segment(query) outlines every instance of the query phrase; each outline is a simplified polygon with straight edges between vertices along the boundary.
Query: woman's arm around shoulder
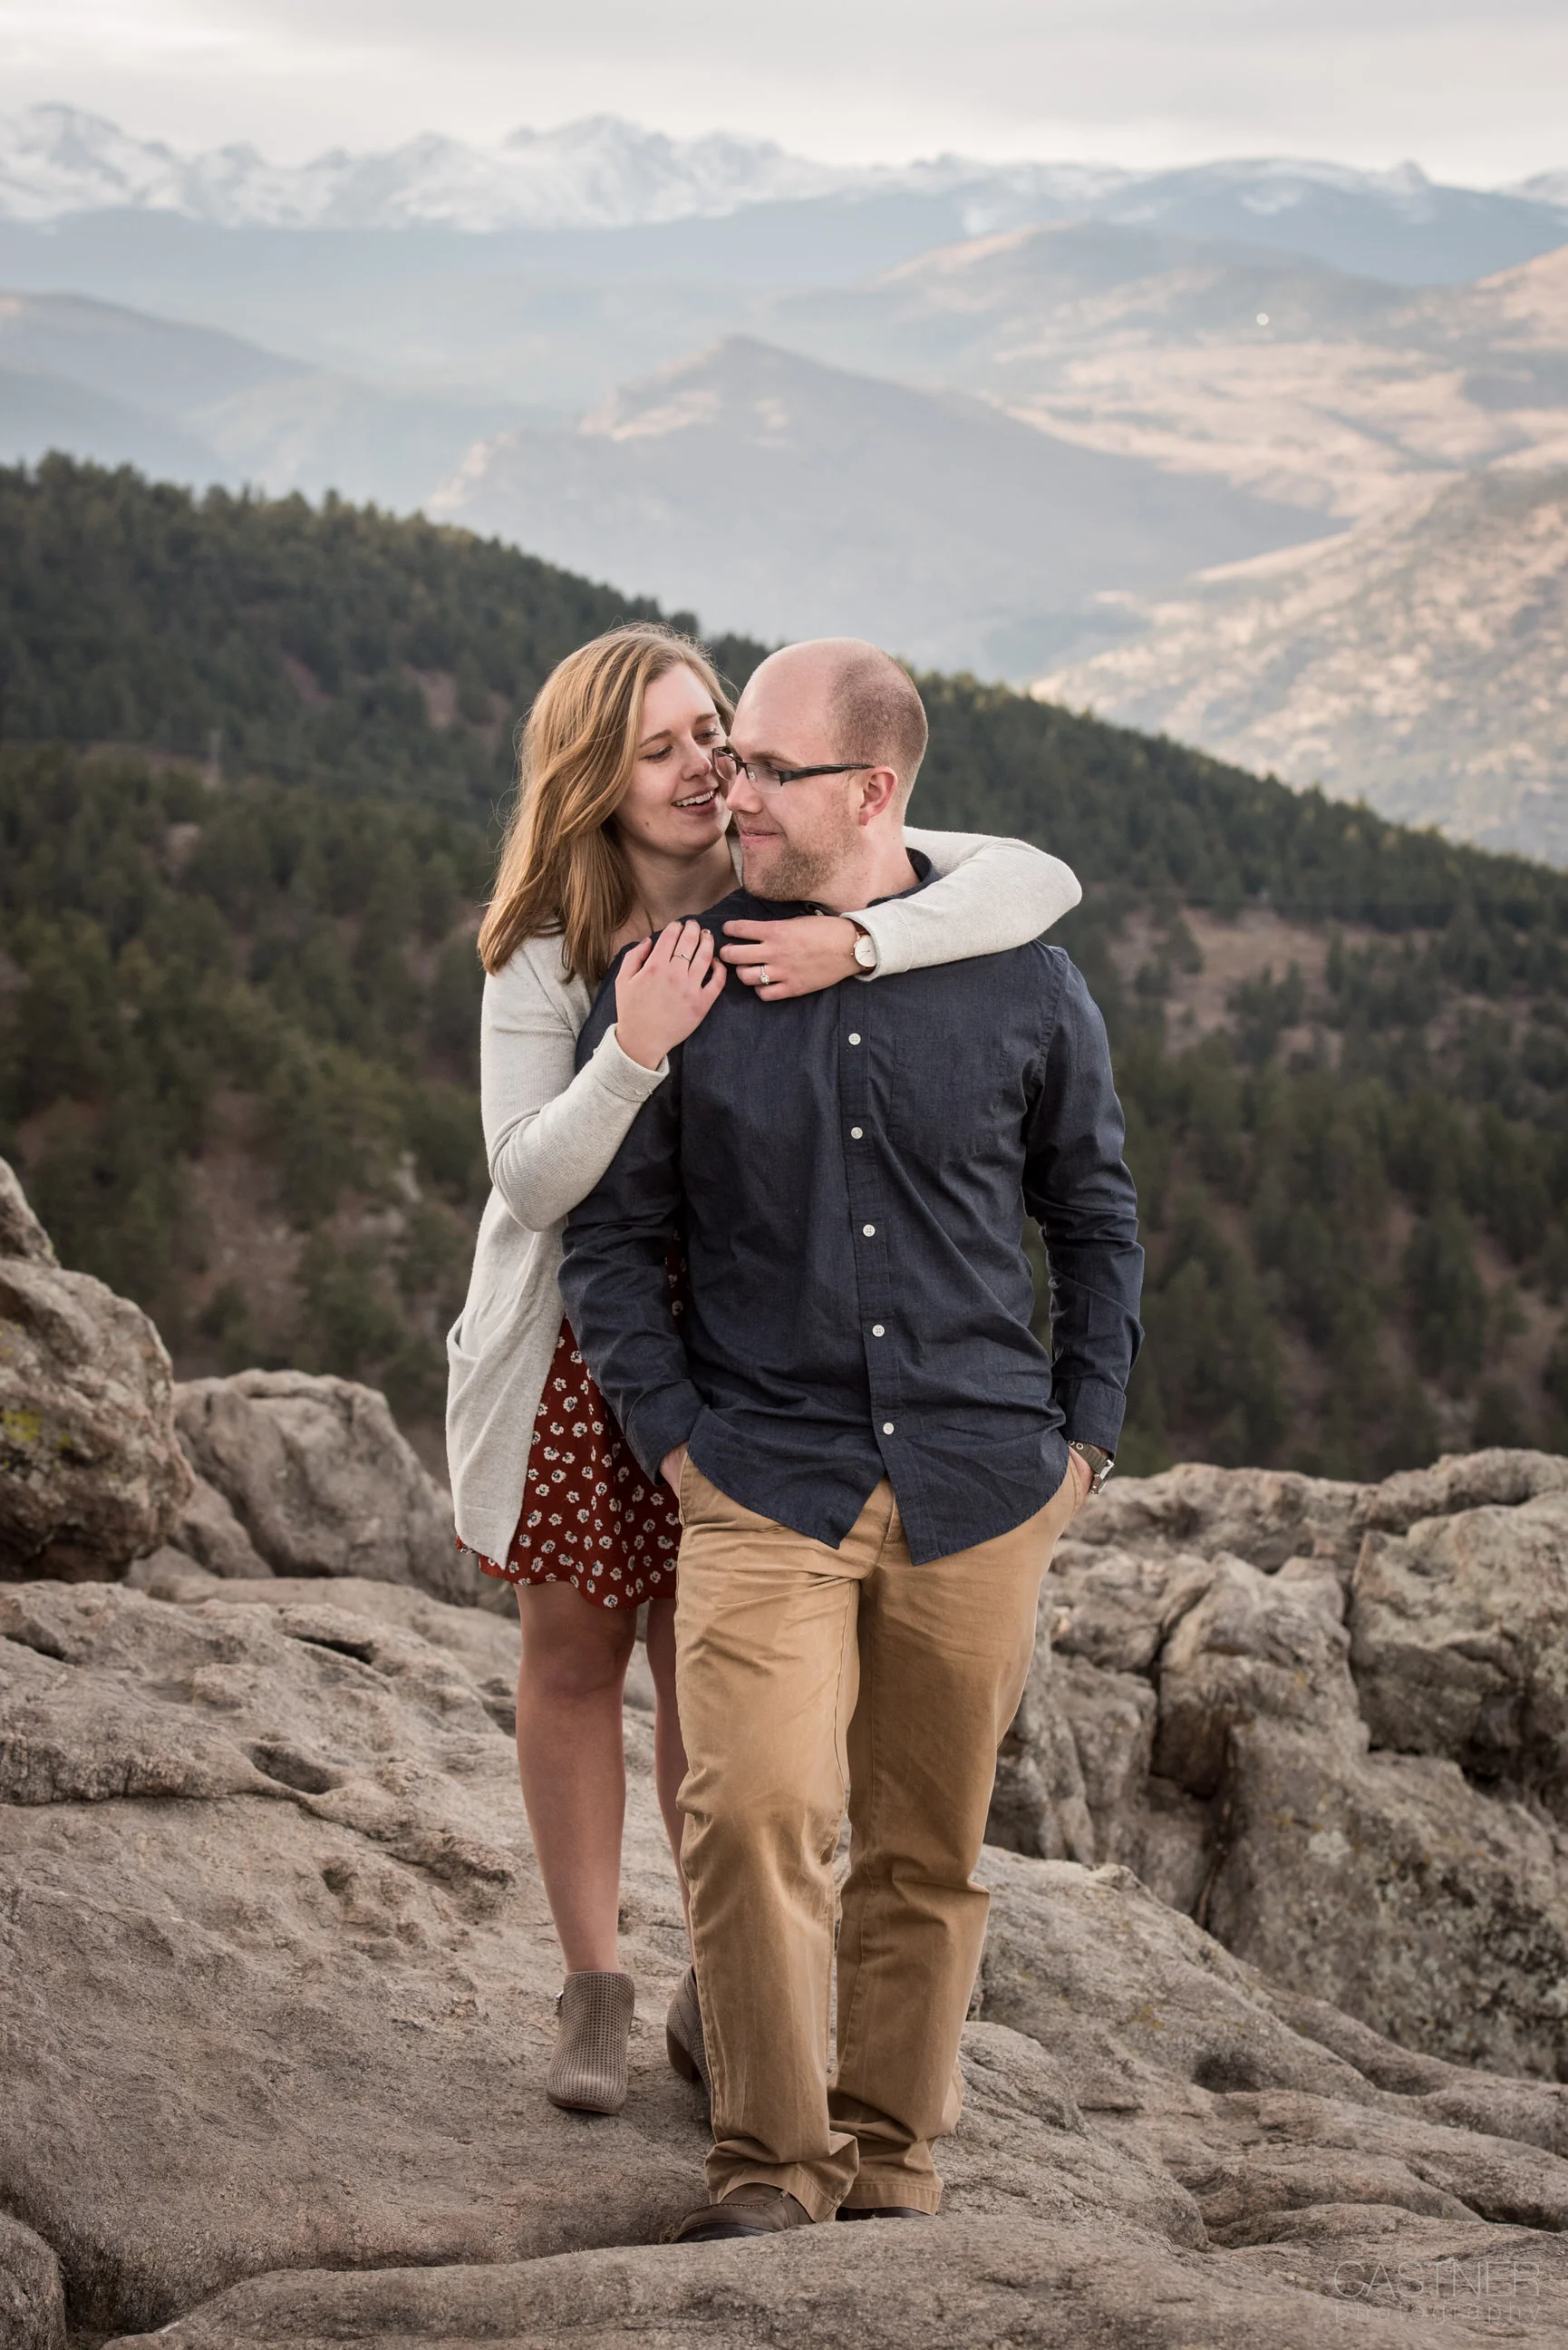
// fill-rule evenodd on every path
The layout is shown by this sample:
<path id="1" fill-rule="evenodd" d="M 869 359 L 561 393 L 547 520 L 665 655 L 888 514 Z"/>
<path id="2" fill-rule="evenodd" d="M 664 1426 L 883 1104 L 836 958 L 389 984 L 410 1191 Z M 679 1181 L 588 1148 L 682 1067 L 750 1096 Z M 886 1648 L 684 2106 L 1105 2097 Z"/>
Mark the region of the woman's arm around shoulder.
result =
<path id="1" fill-rule="evenodd" d="M 575 1072 L 576 1042 L 593 999 L 586 982 L 567 979 L 561 968 L 559 940 L 542 937 L 525 941 L 502 971 L 486 978 L 481 1024 L 481 1095 L 490 1178 L 515 1222 L 542 1231 L 568 1213 L 598 1183 L 641 1107 L 668 1074 L 669 1060 L 647 1068 L 623 1052 L 612 1025 L 583 1069 Z"/>
<path id="2" fill-rule="evenodd" d="M 851 920 L 869 935 L 877 951 L 874 977 L 1004 951 L 1035 939 L 1079 902 L 1083 892 L 1075 872 L 1064 861 L 1023 841 L 1004 837 L 908 828 L 905 841 L 929 860 L 936 879 L 924 890 L 853 914 Z"/>

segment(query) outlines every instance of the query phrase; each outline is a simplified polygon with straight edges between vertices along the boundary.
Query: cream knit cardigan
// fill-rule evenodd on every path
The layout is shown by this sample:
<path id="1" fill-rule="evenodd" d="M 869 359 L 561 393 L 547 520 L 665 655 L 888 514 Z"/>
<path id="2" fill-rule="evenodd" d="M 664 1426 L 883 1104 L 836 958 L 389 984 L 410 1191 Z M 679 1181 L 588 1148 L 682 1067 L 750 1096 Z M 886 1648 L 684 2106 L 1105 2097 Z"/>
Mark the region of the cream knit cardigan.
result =
<path id="1" fill-rule="evenodd" d="M 574 1075 L 575 1046 L 596 993 L 581 979 L 564 976 L 557 937 L 532 938 L 484 985 L 481 1034 L 482 1105 L 492 1191 L 482 1221 L 465 1306 L 448 1336 L 447 1442 L 456 1528 L 463 1544 L 497 1562 L 505 1559 L 519 1517 L 534 1421 L 564 1315 L 556 1282 L 565 1218 L 604 1175 L 641 1106 L 668 1075 L 668 1061 L 650 1070 L 623 1054 L 612 1026 L 587 1064 Z M 905 837 L 941 877 L 925 890 L 855 914 L 877 946 L 877 977 L 1008 950 L 1041 934 L 1081 899 L 1074 872 L 1060 860 L 1017 840 L 909 829 Z"/>

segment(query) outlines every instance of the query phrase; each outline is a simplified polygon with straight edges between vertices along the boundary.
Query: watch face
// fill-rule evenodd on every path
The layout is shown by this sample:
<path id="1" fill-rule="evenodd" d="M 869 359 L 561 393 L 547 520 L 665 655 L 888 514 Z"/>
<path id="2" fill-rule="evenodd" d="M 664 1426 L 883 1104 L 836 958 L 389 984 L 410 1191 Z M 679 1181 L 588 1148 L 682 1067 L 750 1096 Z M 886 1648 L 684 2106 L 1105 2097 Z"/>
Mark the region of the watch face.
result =
<path id="1" fill-rule="evenodd" d="M 862 937 L 857 940 L 854 951 L 855 958 L 857 963 L 866 968 L 875 968 L 877 961 L 877 951 L 874 943 L 869 938 Z"/>

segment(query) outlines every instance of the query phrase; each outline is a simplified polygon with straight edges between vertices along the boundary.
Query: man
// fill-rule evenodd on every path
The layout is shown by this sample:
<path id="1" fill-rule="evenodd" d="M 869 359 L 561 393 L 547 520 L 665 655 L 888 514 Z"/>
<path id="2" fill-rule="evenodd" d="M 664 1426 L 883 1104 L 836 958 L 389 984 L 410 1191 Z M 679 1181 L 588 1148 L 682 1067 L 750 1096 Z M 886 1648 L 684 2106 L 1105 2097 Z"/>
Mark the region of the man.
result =
<path id="1" fill-rule="evenodd" d="M 987 1898 L 973 1883 L 1001 1741 L 1019 1701 L 1032 1654 L 1039 1586 L 1055 1540 L 1116 1448 L 1143 1262 L 1103 1024 L 1066 954 L 1038 941 L 1017 951 L 766 1003 L 732 986 L 678 1053 L 601 1184 L 569 1220 L 561 1286 L 576 1338 L 639 1460 L 680 1493 L 677 1683 L 689 1761 L 683 1854 L 712 2102 L 710 2203 L 682 2223 L 683 2240 L 767 2232 L 815 2220 L 934 2213 L 942 2194 L 930 2144 L 957 2122 L 959 2043 L 982 1947 Z M 755 672 L 736 712 L 727 795 L 740 835 L 745 885 L 704 920 L 844 910 L 921 888 L 902 816 L 926 743 L 925 711 L 906 672 L 875 648 L 840 639 L 785 649 Z M 1054 1359 L 1031 1332 L 1032 1284 L 1020 1238 L 1025 1210 L 1044 1227 L 1054 1288 Z M 835 1916 L 833 1864 L 847 1782 L 852 1847 L 837 1950 L 837 2070 L 827 2074 Z M 691 1297 L 679 1322 L 669 1314 L 664 1253 L 672 1224 L 685 1231 Z M 579 1045 L 591 1054 L 614 1013 L 608 981 Z"/>

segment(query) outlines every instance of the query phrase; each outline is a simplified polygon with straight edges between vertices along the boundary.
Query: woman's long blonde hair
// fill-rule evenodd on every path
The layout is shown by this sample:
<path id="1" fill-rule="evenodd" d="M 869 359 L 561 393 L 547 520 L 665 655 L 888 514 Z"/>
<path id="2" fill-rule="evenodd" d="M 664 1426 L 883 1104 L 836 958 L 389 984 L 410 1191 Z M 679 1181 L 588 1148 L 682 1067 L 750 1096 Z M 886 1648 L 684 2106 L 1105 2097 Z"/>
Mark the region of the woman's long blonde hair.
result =
<path id="1" fill-rule="evenodd" d="M 500 972 L 527 938 L 559 932 L 566 973 L 597 983 L 611 960 L 610 941 L 630 911 L 634 892 L 631 871 L 611 820 L 628 791 L 641 735 L 644 698 L 650 683 L 678 666 L 688 666 L 706 688 L 726 729 L 733 712 L 705 651 L 696 640 L 659 624 L 638 622 L 609 630 L 566 657 L 552 671 L 533 703 L 522 738 L 517 800 L 501 847 L 495 890 L 478 935 L 479 954 L 487 972 Z"/>

